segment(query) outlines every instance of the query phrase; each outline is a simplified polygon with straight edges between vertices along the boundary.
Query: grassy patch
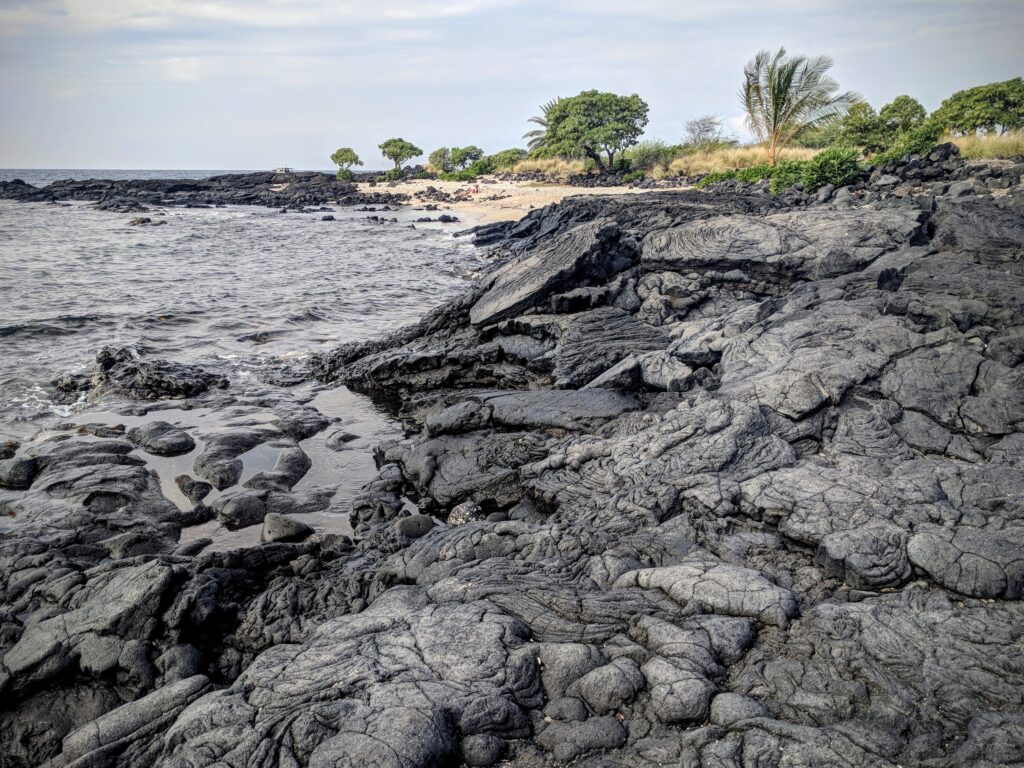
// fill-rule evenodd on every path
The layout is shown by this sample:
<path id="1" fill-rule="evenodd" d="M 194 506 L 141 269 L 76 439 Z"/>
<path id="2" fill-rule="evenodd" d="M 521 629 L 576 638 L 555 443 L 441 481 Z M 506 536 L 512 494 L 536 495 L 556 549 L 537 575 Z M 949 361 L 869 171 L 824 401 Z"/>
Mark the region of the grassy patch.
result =
<path id="1" fill-rule="evenodd" d="M 667 175 L 676 176 L 731 171 L 765 164 L 768 158 L 765 150 L 759 145 L 742 147 L 720 147 L 700 150 L 674 160 L 669 166 Z M 807 160 L 814 156 L 819 150 L 793 147 L 784 149 L 780 154 L 780 160 Z"/>
<path id="2" fill-rule="evenodd" d="M 957 145 L 963 157 L 970 159 L 995 158 L 1004 158 L 1024 155 L 1024 132 L 1012 132 L 1004 134 L 971 135 L 962 137 L 952 136 L 943 137 L 942 141 L 948 141 Z"/>

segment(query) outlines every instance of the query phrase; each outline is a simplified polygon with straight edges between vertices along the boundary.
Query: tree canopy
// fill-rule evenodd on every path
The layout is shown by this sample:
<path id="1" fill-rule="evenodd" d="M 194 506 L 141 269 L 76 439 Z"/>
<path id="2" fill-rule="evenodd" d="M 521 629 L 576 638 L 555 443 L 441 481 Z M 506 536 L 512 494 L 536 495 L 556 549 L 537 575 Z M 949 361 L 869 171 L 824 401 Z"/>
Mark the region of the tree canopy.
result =
<path id="1" fill-rule="evenodd" d="M 867 154 L 883 151 L 891 144 L 891 136 L 884 121 L 868 103 L 862 102 L 852 106 L 847 115 L 842 121 L 838 137 L 842 143 L 854 147 L 859 147 Z"/>
<path id="2" fill-rule="evenodd" d="M 992 133 L 1002 133 L 1024 129 L 1024 79 L 1019 77 L 1010 80 L 992 83 L 956 92 L 944 101 L 934 115 L 946 130 L 962 135 L 979 132 Z"/>
<path id="3" fill-rule="evenodd" d="M 917 100 L 908 95 L 899 95 L 891 102 L 880 109 L 879 116 L 887 130 L 897 135 L 908 132 L 921 125 L 927 117 L 927 111 Z"/>
<path id="4" fill-rule="evenodd" d="M 412 158 L 422 154 L 422 150 L 418 147 L 402 138 L 390 138 L 378 146 L 381 151 L 383 156 L 395 163 L 395 169 L 400 170 L 402 163 Z"/>
<path id="5" fill-rule="evenodd" d="M 648 121 L 648 105 L 636 94 L 626 96 L 592 90 L 557 101 L 547 114 L 547 127 L 545 149 L 547 153 L 574 157 L 585 156 L 593 160 L 601 172 L 613 169 L 616 154 L 637 143 Z"/>
<path id="6" fill-rule="evenodd" d="M 450 155 L 452 165 L 457 169 L 463 169 L 482 159 L 485 153 L 481 148 L 473 145 L 463 147 L 453 147 Z"/>
<path id="7" fill-rule="evenodd" d="M 349 179 L 352 177 L 351 166 L 362 166 L 363 164 L 357 154 L 352 148 L 347 147 L 343 147 L 336 150 L 330 157 L 331 161 L 339 167 L 338 174 L 338 179 Z"/>
<path id="8" fill-rule="evenodd" d="M 866 155 L 888 150 L 895 145 L 900 138 L 919 128 L 925 123 L 927 112 L 917 100 L 902 94 L 884 106 L 877 114 L 871 106 L 864 102 L 853 105 L 841 123 L 838 138 L 843 144 L 861 148 Z"/>
<path id="9" fill-rule="evenodd" d="M 838 83 L 827 74 L 833 63 L 829 57 L 787 56 L 785 48 L 780 48 L 774 55 L 768 50 L 760 51 L 745 67 L 743 84 L 740 91 L 741 102 L 747 113 L 747 123 L 751 131 L 765 147 L 772 165 L 777 161 L 779 151 L 787 145 L 798 132 L 840 120 L 845 116 L 852 105 L 862 100 L 856 92 L 838 92 Z"/>
<path id="10" fill-rule="evenodd" d="M 428 161 L 429 165 L 439 172 L 449 172 L 453 170 L 451 155 L 451 149 L 448 147 L 441 147 L 431 152 L 428 157 Z"/>

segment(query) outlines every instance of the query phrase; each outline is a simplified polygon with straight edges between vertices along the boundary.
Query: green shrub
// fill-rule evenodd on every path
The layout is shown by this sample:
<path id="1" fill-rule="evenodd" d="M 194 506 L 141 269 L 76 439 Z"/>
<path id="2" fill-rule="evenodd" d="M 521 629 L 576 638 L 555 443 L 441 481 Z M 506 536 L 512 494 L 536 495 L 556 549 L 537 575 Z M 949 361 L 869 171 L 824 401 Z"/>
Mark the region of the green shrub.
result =
<path id="1" fill-rule="evenodd" d="M 428 163 L 438 172 L 451 172 L 453 168 L 451 153 L 451 149 L 447 147 L 441 147 L 431 152 L 428 158 Z"/>
<path id="2" fill-rule="evenodd" d="M 437 174 L 439 179 L 447 181 L 470 181 L 475 179 L 477 175 L 472 168 L 456 171 Z"/>
<path id="3" fill-rule="evenodd" d="M 403 172 L 401 168 L 396 168 L 385 171 L 377 180 L 381 182 L 392 181 L 400 181 L 403 177 Z"/>
<path id="4" fill-rule="evenodd" d="M 725 180 L 736 179 L 736 171 L 722 171 L 720 172 L 713 172 L 706 175 L 697 182 L 696 187 L 702 189 Z"/>
<path id="5" fill-rule="evenodd" d="M 793 161 L 781 160 L 774 166 L 771 174 L 770 187 L 771 194 L 778 194 L 784 190 L 801 182 L 804 167 L 807 161 Z"/>
<path id="6" fill-rule="evenodd" d="M 749 183 L 754 183 L 766 179 L 770 179 L 775 168 L 767 164 L 761 164 L 737 170 L 734 177 L 739 181 Z"/>
<path id="7" fill-rule="evenodd" d="M 944 131 L 944 125 L 937 120 L 929 119 L 920 126 L 909 131 L 900 136 L 890 149 L 873 157 L 872 162 L 880 165 L 912 154 L 925 155 L 938 143 Z"/>
<path id="8" fill-rule="evenodd" d="M 801 178 L 805 191 L 811 192 L 827 184 L 831 184 L 838 187 L 846 184 L 860 173 L 859 152 L 855 148 L 838 146 L 827 149 L 823 151 L 804 163 Z"/>
<path id="9" fill-rule="evenodd" d="M 494 167 L 492 158 L 488 156 L 479 159 L 470 165 L 466 170 L 472 171 L 475 176 L 490 174 L 494 172 Z"/>
<path id="10" fill-rule="evenodd" d="M 353 180 L 354 176 L 353 172 L 349 169 L 345 168 L 339 168 L 336 176 L 337 180 L 349 182 Z"/>
<path id="11" fill-rule="evenodd" d="M 498 152 L 490 156 L 489 159 L 495 170 L 504 170 L 510 168 L 520 161 L 525 159 L 528 155 L 526 150 L 517 148 L 513 148 Z"/>
<path id="12" fill-rule="evenodd" d="M 645 174 L 643 170 L 637 170 L 629 172 L 623 175 L 623 183 L 629 183 L 644 178 Z"/>

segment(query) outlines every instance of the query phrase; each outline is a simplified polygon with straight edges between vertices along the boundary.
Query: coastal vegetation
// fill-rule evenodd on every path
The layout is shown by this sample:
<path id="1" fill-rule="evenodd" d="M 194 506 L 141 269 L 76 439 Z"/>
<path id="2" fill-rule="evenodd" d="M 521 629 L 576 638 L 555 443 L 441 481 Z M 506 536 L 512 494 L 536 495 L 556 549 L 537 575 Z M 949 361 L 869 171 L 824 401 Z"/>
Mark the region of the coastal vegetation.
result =
<path id="1" fill-rule="evenodd" d="M 944 101 L 935 114 L 936 119 L 950 132 L 956 135 L 965 136 L 979 133 L 1000 135 L 1024 130 L 1024 78 L 1018 77 L 1007 81 L 992 83 L 956 92 Z"/>
<path id="2" fill-rule="evenodd" d="M 851 106 L 863 100 L 855 91 L 838 92 L 838 83 L 827 74 L 832 65 L 830 57 L 787 56 L 785 49 L 781 47 L 774 55 L 766 50 L 761 51 L 746 65 L 740 99 L 746 111 L 747 125 L 751 132 L 766 149 L 770 166 L 777 163 L 780 150 L 786 147 L 801 130 L 807 130 L 837 122 L 846 116 Z"/>
<path id="3" fill-rule="evenodd" d="M 807 191 L 829 184 L 840 185 L 869 165 L 875 166 L 912 154 L 925 154 L 941 141 L 953 141 L 967 158 L 1009 157 L 1024 154 L 1024 78 L 1017 78 L 961 90 L 949 96 L 931 116 L 917 98 L 903 93 L 877 110 L 854 91 L 842 91 L 829 73 L 833 61 L 826 56 L 789 55 L 782 47 L 775 52 L 761 51 L 745 66 L 739 96 L 754 143 L 743 145 L 729 135 L 722 120 L 708 113 L 686 122 L 678 144 L 656 139 L 640 140 L 648 121 L 649 106 L 638 94 L 624 95 L 590 89 L 571 97 L 557 97 L 540 106 L 540 113 L 527 121 L 536 126 L 524 135 L 528 148 L 510 148 L 489 155 L 478 145 L 439 147 L 429 154 L 426 169 L 415 169 L 415 177 L 467 182 L 487 173 L 537 174 L 558 182 L 589 173 L 614 174 L 624 183 L 646 179 L 695 178 L 704 186 L 727 179 L 751 182 L 765 179 L 776 192 L 799 182 Z M 399 137 L 381 143 L 381 153 L 395 164 L 381 179 L 394 181 L 411 172 L 401 164 L 423 153 L 419 147 Z M 340 179 L 352 179 L 351 167 L 363 164 L 351 148 L 343 147 L 331 155 Z"/>
<path id="4" fill-rule="evenodd" d="M 351 181 L 353 177 L 352 166 L 362 166 L 363 164 L 358 155 L 352 148 L 347 147 L 343 147 L 336 150 L 331 156 L 331 161 L 338 166 L 337 178 L 340 180 Z"/>
<path id="5" fill-rule="evenodd" d="M 976 134 L 960 137 L 951 137 L 951 141 L 958 146 L 962 155 L 967 158 L 985 159 L 1024 156 L 1024 132 L 1016 132 L 1012 133 L 982 135 Z"/>
<path id="6" fill-rule="evenodd" d="M 384 157 L 394 162 L 395 168 L 389 174 L 400 178 L 402 174 L 401 166 L 403 162 L 422 154 L 422 150 L 418 147 L 402 138 L 390 138 L 378 146 Z"/>
<path id="7" fill-rule="evenodd" d="M 572 158 L 584 156 L 592 160 L 600 173 L 616 170 L 616 155 L 638 142 L 648 121 L 648 105 L 636 94 L 625 96 L 590 89 L 574 97 L 558 100 L 547 113 L 547 128 L 544 146 L 540 153 Z"/>
<path id="8" fill-rule="evenodd" d="M 562 101 L 561 97 L 557 97 L 541 106 L 541 115 L 529 118 L 528 122 L 535 124 L 540 127 L 531 130 L 524 134 L 522 138 L 527 140 L 527 146 L 530 153 L 537 153 L 546 148 L 548 135 L 548 114 Z"/>

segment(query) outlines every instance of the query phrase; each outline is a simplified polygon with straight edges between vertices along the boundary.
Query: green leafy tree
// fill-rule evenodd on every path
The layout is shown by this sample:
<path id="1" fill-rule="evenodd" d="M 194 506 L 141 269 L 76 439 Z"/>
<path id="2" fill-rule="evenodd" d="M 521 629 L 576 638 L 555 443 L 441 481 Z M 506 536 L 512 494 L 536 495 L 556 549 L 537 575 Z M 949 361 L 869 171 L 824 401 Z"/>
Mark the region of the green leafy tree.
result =
<path id="1" fill-rule="evenodd" d="M 337 179 L 348 180 L 352 179 L 352 173 L 351 168 L 354 166 L 362 166 L 363 164 L 354 150 L 348 147 L 343 147 L 336 150 L 330 157 L 331 161 L 339 167 L 337 174 Z"/>
<path id="2" fill-rule="evenodd" d="M 432 151 L 428 157 L 428 162 L 437 172 L 449 172 L 453 171 L 452 154 L 451 148 L 446 147 L 442 147 Z"/>
<path id="3" fill-rule="evenodd" d="M 498 152 L 490 156 L 491 162 L 495 170 L 501 170 L 509 168 L 528 157 L 528 151 L 518 148 L 513 148 Z"/>
<path id="4" fill-rule="evenodd" d="M 885 127 L 894 137 L 905 133 L 921 125 L 927 117 L 927 113 L 924 107 L 915 99 L 907 95 L 900 95 L 891 102 L 882 107 L 879 113 L 880 120 L 884 123 Z"/>
<path id="5" fill-rule="evenodd" d="M 759 52 L 745 67 L 743 85 L 740 92 L 742 104 L 747 113 L 747 123 L 751 131 L 764 146 L 773 165 L 777 162 L 779 153 L 802 129 L 817 127 L 842 119 L 853 104 L 862 100 L 856 92 L 838 92 L 838 83 L 827 74 L 833 63 L 829 57 L 787 56 L 783 47 L 774 54 L 766 50 Z"/>
<path id="6" fill-rule="evenodd" d="M 794 137 L 793 142 L 804 147 L 818 149 L 825 148 L 844 141 L 841 136 L 844 127 L 842 122 L 835 122 L 829 124 L 800 130 Z M 850 110 L 851 114 L 854 108 Z"/>
<path id="7" fill-rule="evenodd" d="M 400 172 L 402 163 L 406 161 L 422 154 L 422 150 L 413 144 L 401 138 L 392 138 L 382 143 L 379 147 L 384 157 L 395 163 L 395 170 Z"/>
<path id="8" fill-rule="evenodd" d="M 451 149 L 451 161 L 453 166 L 458 169 L 464 169 L 480 160 L 484 157 L 484 151 L 478 147 L 472 145 L 464 147 L 456 147 Z"/>
<path id="9" fill-rule="evenodd" d="M 576 96 L 560 100 L 547 114 L 548 125 L 545 152 L 572 157 L 585 156 L 593 160 L 600 172 L 614 170 L 616 154 L 637 143 L 648 121 L 648 105 L 636 94 L 625 96 L 593 90 L 583 92 Z"/>
<path id="10" fill-rule="evenodd" d="M 865 102 L 852 105 L 846 117 L 842 121 L 838 137 L 838 143 L 860 148 L 867 154 L 882 151 L 889 147 L 892 142 L 892 133 L 888 128 L 885 121 L 880 117 L 870 105 Z"/>
<path id="11" fill-rule="evenodd" d="M 543 150 L 547 144 L 548 116 L 552 109 L 562 101 L 562 97 L 557 97 L 541 106 L 542 115 L 529 118 L 528 122 L 536 124 L 539 128 L 533 129 L 524 134 L 522 138 L 528 140 L 528 148 L 531 153 L 537 153 Z"/>
<path id="12" fill-rule="evenodd" d="M 992 83 L 956 92 L 944 101 L 934 115 L 935 119 L 947 130 L 957 134 L 964 135 L 978 132 L 993 133 L 1024 130 L 1024 78 L 1019 77 L 1010 80 Z"/>

